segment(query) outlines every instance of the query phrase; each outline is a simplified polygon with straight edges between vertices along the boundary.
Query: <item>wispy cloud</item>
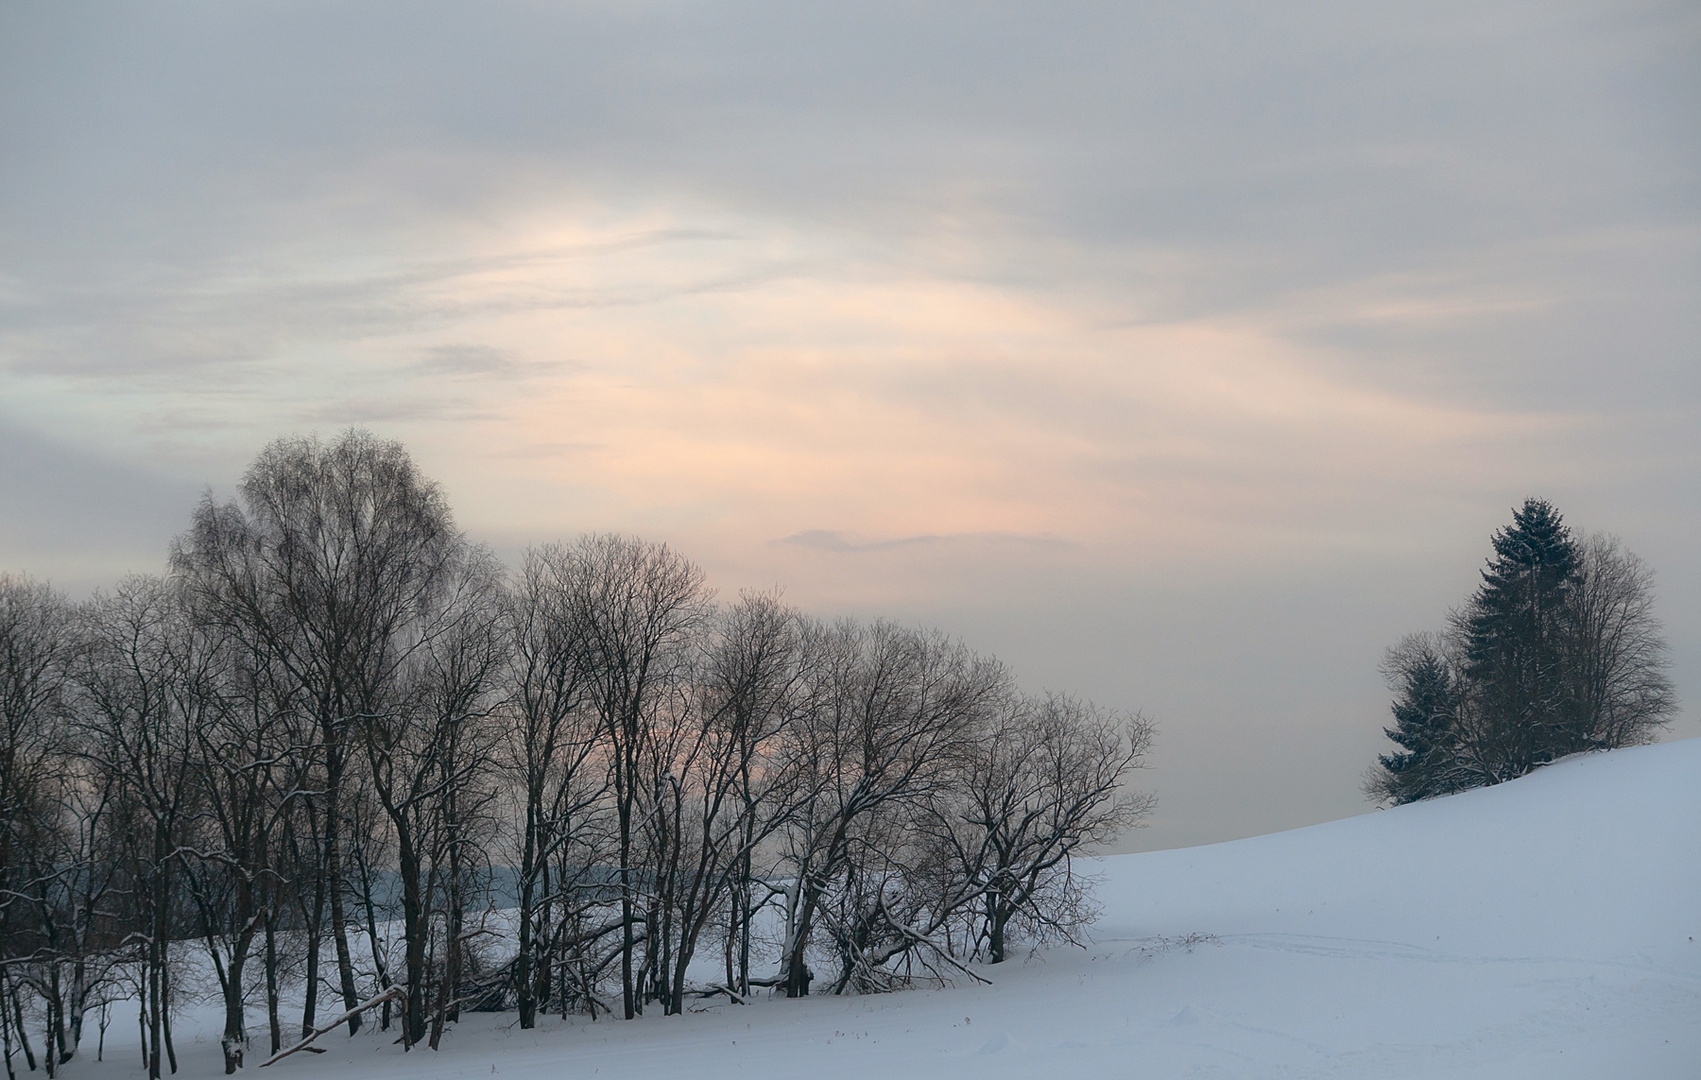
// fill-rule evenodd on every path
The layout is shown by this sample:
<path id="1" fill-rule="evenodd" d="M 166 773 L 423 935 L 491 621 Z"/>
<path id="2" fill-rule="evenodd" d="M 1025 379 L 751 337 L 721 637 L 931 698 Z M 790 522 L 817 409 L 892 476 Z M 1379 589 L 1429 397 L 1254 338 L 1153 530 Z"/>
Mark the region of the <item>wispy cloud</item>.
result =
<path id="1" fill-rule="evenodd" d="M 426 376 L 450 376 L 507 379 L 521 378 L 540 369 L 540 365 L 526 364 L 503 350 L 478 345 L 452 344 L 448 345 L 428 346 L 422 350 L 423 355 L 409 366 L 409 373 Z"/>
<path id="2" fill-rule="evenodd" d="M 1071 546 L 1067 540 L 1053 536 L 998 533 L 974 533 L 914 536 L 871 540 L 852 540 L 841 531 L 812 529 L 769 541 L 770 545 L 786 545 L 813 550 L 848 554 L 885 551 L 897 548 L 946 545 L 1011 545 L 1027 547 L 1064 548 Z"/>

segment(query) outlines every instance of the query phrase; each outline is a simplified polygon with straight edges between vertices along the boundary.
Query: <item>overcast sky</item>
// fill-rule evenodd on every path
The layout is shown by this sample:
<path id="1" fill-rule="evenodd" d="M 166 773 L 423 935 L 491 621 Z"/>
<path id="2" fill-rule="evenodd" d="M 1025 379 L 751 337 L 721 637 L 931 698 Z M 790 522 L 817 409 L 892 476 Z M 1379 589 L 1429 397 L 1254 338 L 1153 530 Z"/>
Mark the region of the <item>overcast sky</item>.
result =
<path id="1" fill-rule="evenodd" d="M 1219 4 L 261 3 L 9 3 L 0 6 L 0 564 L 84 593 L 129 571 L 154 571 L 204 488 L 227 495 L 258 448 L 276 435 L 362 426 L 401 440 L 447 491 L 465 530 L 505 555 L 589 529 L 669 541 L 704 565 L 722 593 L 775 585 L 811 613 L 893 616 L 938 627 L 1006 660 L 1029 687 L 1069 690 L 1155 718 L 1160 740 L 1142 782 L 1161 802 L 1132 849 L 1215 841 L 1364 812 L 1360 778 L 1385 744 L 1380 653 L 1406 631 L 1435 628 L 1475 584 L 1492 532 L 1527 494 L 1551 498 L 1578 529 L 1614 532 L 1653 565 L 1684 713 L 1671 736 L 1701 734 L 1701 8 L 1692 3 Z"/>

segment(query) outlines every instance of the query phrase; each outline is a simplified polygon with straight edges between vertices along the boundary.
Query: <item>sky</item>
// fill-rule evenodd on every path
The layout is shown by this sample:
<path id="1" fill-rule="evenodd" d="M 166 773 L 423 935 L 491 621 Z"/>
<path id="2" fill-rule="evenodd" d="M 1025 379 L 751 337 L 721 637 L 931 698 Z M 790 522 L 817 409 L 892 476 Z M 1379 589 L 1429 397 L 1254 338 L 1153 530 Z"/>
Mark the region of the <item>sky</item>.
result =
<path id="1" fill-rule="evenodd" d="M 0 8 L 0 569 L 46 577 L 75 595 L 160 566 L 203 491 L 229 497 L 248 462 L 273 437 L 362 427 L 404 442 L 472 537 L 514 561 L 528 545 L 606 529 L 668 542 L 701 564 L 722 596 L 772 587 L 813 615 L 883 616 L 939 628 L 1009 663 L 1027 688 L 1069 691 L 1155 720 L 1158 741 L 1138 781 L 1160 804 L 1126 850 L 1215 842 L 1369 811 L 1359 783 L 1386 743 L 1381 653 L 1408 631 L 1436 628 L 1477 583 L 1492 533 L 1528 495 L 1550 498 L 1579 531 L 1614 533 L 1653 567 L 1682 712 L 1667 737 L 1701 735 L 1701 151 L 1701 9 L 1690 3 L 901 3 L 78 3 L 12 0 Z"/>

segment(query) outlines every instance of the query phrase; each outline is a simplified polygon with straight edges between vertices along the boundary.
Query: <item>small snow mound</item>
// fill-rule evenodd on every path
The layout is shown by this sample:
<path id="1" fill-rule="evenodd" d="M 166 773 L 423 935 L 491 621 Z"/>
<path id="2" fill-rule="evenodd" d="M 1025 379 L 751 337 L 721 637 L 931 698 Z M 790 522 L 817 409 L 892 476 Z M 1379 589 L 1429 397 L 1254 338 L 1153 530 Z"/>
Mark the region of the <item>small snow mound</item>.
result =
<path id="1" fill-rule="evenodd" d="M 986 1041 L 979 1050 L 979 1054 L 985 1056 L 1007 1051 L 1021 1049 L 1021 1044 L 1006 1031 L 1002 1031 Z"/>
<path id="2" fill-rule="evenodd" d="M 1201 1022 L 1204 1018 L 1201 1010 L 1197 1009 L 1191 1004 L 1187 1004 L 1168 1021 L 1168 1025 L 1177 1027 L 1195 1025 Z"/>

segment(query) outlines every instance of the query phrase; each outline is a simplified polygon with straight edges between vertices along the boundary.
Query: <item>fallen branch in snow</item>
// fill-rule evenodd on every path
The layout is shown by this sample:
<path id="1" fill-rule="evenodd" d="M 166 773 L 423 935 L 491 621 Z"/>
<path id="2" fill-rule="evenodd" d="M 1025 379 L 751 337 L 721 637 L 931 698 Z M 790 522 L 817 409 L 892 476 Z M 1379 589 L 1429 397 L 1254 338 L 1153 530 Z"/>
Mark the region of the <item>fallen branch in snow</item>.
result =
<path id="1" fill-rule="evenodd" d="M 357 1015 L 383 1003 L 403 996 L 403 987 L 393 986 L 381 994 L 359 1005 L 313 1031 L 300 1042 L 275 1054 L 257 1067 L 264 1068 L 284 1058 L 300 1051 L 324 1052 L 310 1046 L 317 1038 L 341 1025 Z"/>
<path id="2" fill-rule="evenodd" d="M 719 984 L 713 984 L 704 988 L 690 991 L 693 996 L 708 998 L 722 994 L 726 994 L 733 1004 L 743 1005 L 747 1003 L 744 996 L 727 986 Z M 754 979 L 751 984 L 755 985 Z"/>

